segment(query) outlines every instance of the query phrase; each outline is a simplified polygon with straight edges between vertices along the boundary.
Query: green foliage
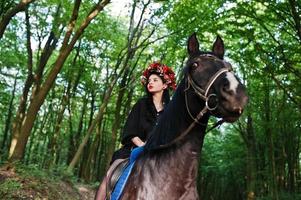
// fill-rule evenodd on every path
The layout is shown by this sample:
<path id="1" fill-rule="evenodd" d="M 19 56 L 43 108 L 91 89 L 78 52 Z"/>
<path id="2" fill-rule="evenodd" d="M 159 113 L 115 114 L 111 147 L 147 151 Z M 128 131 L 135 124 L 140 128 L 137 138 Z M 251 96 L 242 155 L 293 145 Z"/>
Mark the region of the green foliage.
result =
<path id="1" fill-rule="evenodd" d="M 39 199 L 45 198 L 50 199 L 79 199 L 80 195 L 74 184 L 74 176 L 67 175 L 65 171 L 66 167 L 58 167 L 52 170 L 40 170 L 38 165 L 30 165 L 16 164 L 16 172 L 12 173 L 8 171 L 0 171 L 0 176 L 5 179 L 0 181 L 0 194 L 1 198 L 8 199 L 32 199 L 30 198 Z"/>
<path id="2" fill-rule="evenodd" d="M 279 199 L 284 200 L 297 200 L 301 198 L 301 193 L 287 193 L 281 192 L 279 195 Z M 268 197 L 261 197 L 257 199 L 259 200 L 271 200 L 274 198 L 272 197 L 266 196 Z"/>
<path id="3" fill-rule="evenodd" d="M 183 0 L 179 1 L 157 1 L 156 7 L 149 7 L 145 13 L 149 13 L 150 19 L 143 19 L 143 29 L 132 29 L 139 32 L 129 46 L 129 22 L 130 7 L 124 7 L 124 16 L 114 17 L 109 9 L 102 12 L 92 22 L 77 42 L 40 110 L 26 148 L 24 166 L 18 167 L 18 171 L 25 179 L 33 177 L 43 183 L 50 179 L 55 182 L 62 179 L 74 182 L 82 179 L 97 181 L 103 176 L 108 159 L 108 148 L 113 145 L 117 147 L 121 144 L 112 144 L 112 127 L 115 121 L 117 96 L 122 91 L 121 82 L 123 74 L 119 76 L 102 119 L 98 122 L 93 135 L 89 140 L 74 174 L 67 172 L 66 168 L 88 130 L 100 107 L 111 82 L 124 64 L 128 66 L 130 71 L 126 78 L 125 92 L 120 112 L 120 121 L 117 138 L 121 133 L 124 122 L 134 102 L 145 93 L 139 83 L 139 78 L 142 70 L 153 60 L 161 60 L 175 69 L 179 81 L 182 76 L 182 71 L 187 56 L 186 43 L 188 37 L 193 31 L 197 33 L 202 50 L 209 51 L 217 34 L 223 38 L 226 50 L 225 59 L 231 63 L 246 85 L 250 100 L 244 114 L 239 122 L 231 126 L 223 125 L 221 129 L 208 134 L 205 140 L 199 173 L 199 189 L 202 199 L 245 199 L 248 189 L 253 188 L 257 199 L 274 199 L 271 181 L 276 177 L 278 194 L 278 199 L 299 199 L 301 190 L 300 179 L 300 143 L 301 83 L 300 79 L 301 59 L 300 37 L 296 28 L 298 21 L 292 13 L 291 1 L 203 1 Z M 11 20 L 0 43 L 0 113 L 0 142 L 4 141 L 4 127 L 10 113 L 12 114 L 11 127 L 18 108 L 28 71 L 28 52 L 26 46 L 26 31 L 24 13 L 20 13 Z M 29 6 L 31 41 L 33 52 L 33 72 L 37 69 L 39 61 L 50 33 L 53 32 L 58 42 L 45 67 L 43 77 L 47 76 L 56 60 L 74 7 L 72 1 L 36 1 Z M 90 11 L 95 1 L 85 0 L 80 7 L 78 19 L 75 24 L 75 31 Z M 1 192 L 7 194 L 22 187 L 16 179 L 1 183 Z M 85 177 L 83 172 L 93 145 L 97 148 L 86 173 L 91 177 Z M 0 16 L 18 1 L 6 1 L 0 5 Z M 250 156 L 255 158 L 254 181 L 248 179 L 250 167 Z M 13 84 L 15 78 L 17 82 L 12 111 L 9 111 L 9 103 L 12 98 Z M 28 186 L 42 192 L 44 184 L 40 185 L 34 181 Z M 248 132 L 248 116 L 253 119 L 252 127 L 253 135 Z M 271 172 L 271 163 L 275 164 L 275 176 Z M 296 4 L 295 8 L 300 17 L 300 4 Z M 4 147 L 1 155 L 8 155 L 8 149 Z M 143 1 L 137 1 L 138 8 L 143 6 Z M 11 131 L 5 143 L 10 143 Z M 273 162 L 271 154 L 276 158 Z M 32 89 L 28 96 L 29 102 Z M 63 117 L 59 122 L 60 113 Z M 154 34 L 148 37 L 154 29 Z M 1 157 L 1 163 L 6 158 Z M 41 171 L 41 167 L 48 170 Z M 136 41 L 138 46 L 133 46 Z M 133 50 L 138 50 L 132 55 Z"/>
<path id="4" fill-rule="evenodd" d="M 16 2 L 17 4 L 17 1 L 13 0 L 7 0 L 5 1 L 1 1 L 0 4 L 0 17 L 1 17 L 11 8 L 15 5 Z"/>
<path id="5" fill-rule="evenodd" d="M 217 131 L 215 130 L 206 136 L 204 144 L 200 162 L 199 177 L 199 189 L 201 198 L 206 199 L 214 198 L 215 199 L 238 199 L 242 192 L 239 188 L 240 185 L 244 185 L 244 179 L 245 167 L 247 164 L 245 158 L 245 150 L 243 147 L 243 142 L 239 136 L 235 131 L 223 131 L 223 133 L 213 133 Z M 227 127 L 228 130 L 232 127 Z"/>
<path id="6" fill-rule="evenodd" d="M 19 181 L 15 180 L 10 180 L 2 182 L 0 184 L 0 196 L 2 197 L 6 197 L 4 198 L 9 199 L 13 197 L 13 193 L 17 191 L 17 190 L 21 188 L 21 183 Z"/>

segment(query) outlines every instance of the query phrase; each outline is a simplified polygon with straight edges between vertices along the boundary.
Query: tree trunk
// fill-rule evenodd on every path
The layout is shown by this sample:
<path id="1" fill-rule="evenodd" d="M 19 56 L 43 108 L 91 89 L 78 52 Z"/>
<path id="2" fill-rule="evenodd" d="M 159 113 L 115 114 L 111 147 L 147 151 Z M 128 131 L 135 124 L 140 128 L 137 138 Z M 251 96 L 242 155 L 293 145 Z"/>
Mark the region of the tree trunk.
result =
<path id="1" fill-rule="evenodd" d="M 71 30 L 70 26 L 66 34 L 59 54 L 43 85 L 40 90 L 36 92 L 31 101 L 26 114 L 24 118 L 19 124 L 20 129 L 16 133 L 12 134 L 17 136 L 14 139 L 14 144 L 11 145 L 11 153 L 9 157 L 9 161 L 21 160 L 24 156 L 25 148 L 31 131 L 38 112 L 54 82 L 58 74 L 61 70 L 66 60 L 73 48 L 75 44 L 89 24 L 90 24 L 91 20 L 95 18 L 100 11 L 111 1 L 105 0 L 100 2 L 94 7 L 86 18 L 74 34 L 72 39 L 68 45 L 68 43 L 71 34 L 73 30 L 72 25 L 76 21 L 79 8 L 76 6 L 78 2 L 76 0 L 73 14 L 70 22 Z"/>
<path id="2" fill-rule="evenodd" d="M 242 124 L 238 122 L 239 126 L 239 132 L 246 146 L 247 153 L 247 157 L 246 159 L 248 164 L 246 167 L 246 186 L 247 184 L 246 193 L 246 199 L 249 200 L 255 200 L 256 198 L 256 180 L 257 162 L 256 164 L 257 156 L 256 141 L 254 132 L 252 116 L 251 115 L 252 112 L 250 111 L 247 116 L 247 122 L 246 127 L 242 126 Z"/>
<path id="3" fill-rule="evenodd" d="M 67 90 L 65 94 L 63 94 L 62 100 L 61 100 L 59 112 L 58 111 L 54 127 L 54 131 L 49 138 L 50 138 L 47 147 L 48 145 L 48 152 L 50 156 L 45 159 L 47 159 L 46 166 L 47 167 L 51 167 L 55 162 L 57 157 L 58 151 L 58 141 L 61 129 L 61 125 L 63 120 L 65 111 L 67 104 L 69 101 L 70 94 L 71 82 L 69 81 L 67 88 Z"/>
<path id="4" fill-rule="evenodd" d="M 300 5 L 300 1 L 293 0 L 289 0 L 290 7 L 292 15 L 293 20 L 294 18 L 294 23 L 296 31 L 296 35 L 298 36 L 300 44 L 301 44 L 301 25 L 300 14 L 300 10 L 299 10 L 298 9 L 300 9 Z M 299 8 L 298 8 L 298 4 L 299 6 Z M 299 11 L 299 13 L 298 15 L 298 11 Z M 298 3 L 296 2 L 299 2 L 299 4 Z"/>
<path id="5" fill-rule="evenodd" d="M 85 149 L 84 150 L 84 154 L 87 156 L 82 156 L 80 173 L 80 177 L 87 181 L 90 181 L 91 177 L 91 163 L 93 163 L 96 152 L 96 148 L 98 144 L 99 138 L 100 138 L 102 133 L 100 128 L 99 127 L 96 131 L 96 133 L 93 141 L 92 144 L 86 145 Z M 90 121 L 92 121 L 94 112 L 95 95 L 93 95 L 93 97 L 91 101 L 91 104 Z M 98 126 L 101 126 L 103 118 L 100 118 L 100 121 L 98 122 Z M 105 94 L 107 90 L 105 88 L 104 93 L 102 96 L 105 97 Z"/>
<path id="6" fill-rule="evenodd" d="M 28 68 L 27 77 L 25 83 L 17 112 L 12 127 L 12 137 L 8 156 L 10 159 L 12 155 L 17 144 L 20 134 L 22 123 L 24 120 L 26 115 L 26 111 L 28 96 L 29 93 L 34 81 L 34 77 L 32 72 L 33 68 L 32 52 L 31 45 L 30 36 L 31 38 L 29 18 L 27 11 L 26 13 L 26 33 L 27 43 L 26 45 L 28 54 L 27 67 Z"/>
<path id="7" fill-rule="evenodd" d="M 247 119 L 247 136 L 248 140 L 247 151 L 247 164 L 248 162 L 247 169 L 247 200 L 255 200 L 256 198 L 256 172 L 257 168 L 256 163 L 256 143 L 255 138 L 253 125 L 253 121 L 251 115 L 249 115 Z"/>
<path id="8" fill-rule="evenodd" d="M 107 138 L 108 134 L 102 134 L 100 140 L 100 144 L 99 144 L 97 152 L 98 152 L 98 155 L 95 168 L 96 172 L 96 179 L 94 180 L 101 180 L 106 171 L 106 165 L 107 161 L 106 150 L 108 145 Z M 103 124 L 102 127 L 98 127 L 98 130 L 96 131 L 104 132 L 107 128 L 108 121 L 106 118 L 103 120 Z"/>
<path id="9" fill-rule="evenodd" d="M 49 154 L 54 156 L 53 157 L 49 157 L 48 161 L 49 162 L 45 165 L 49 167 L 54 164 L 58 162 L 59 152 L 58 147 L 58 143 L 59 137 L 61 130 L 61 125 L 63 121 L 66 108 L 71 99 L 74 95 L 77 87 L 78 86 L 82 71 L 84 66 L 81 66 L 75 78 L 71 77 L 68 81 L 68 85 L 66 90 L 65 93 L 62 98 L 61 103 L 61 107 L 57 115 L 56 124 L 55 122 L 54 132 L 48 144 Z M 75 66 L 79 55 L 80 45 L 82 43 L 79 43 L 76 53 L 72 62 L 72 65 Z M 70 111 L 70 115 L 71 117 L 71 113 Z"/>
<path id="10" fill-rule="evenodd" d="M 48 112 L 43 115 L 43 118 L 39 123 L 40 126 L 36 129 L 38 129 L 38 133 L 37 134 L 34 130 L 29 139 L 29 145 L 27 149 L 27 155 L 25 159 L 25 163 L 27 164 L 31 163 L 32 159 L 33 156 L 38 155 L 36 154 L 40 151 L 36 150 L 37 143 L 36 145 L 35 141 L 37 137 L 41 135 L 41 133 L 43 134 L 44 127 L 50 122 L 48 122 L 48 118 L 50 118 L 51 112 Z M 52 102 L 50 102 L 48 108 L 48 110 L 52 110 Z M 43 165 L 44 167 L 44 162 Z"/>
<path id="11" fill-rule="evenodd" d="M 292 125 L 288 122 L 286 125 L 285 134 L 286 138 L 290 138 L 285 140 L 286 142 L 285 147 L 287 166 L 287 181 L 286 186 L 287 184 L 287 190 L 291 193 L 292 193 L 296 192 L 297 186 L 297 169 L 298 165 L 297 164 L 299 161 L 298 144 L 299 140 L 297 134 L 291 128 L 294 125 Z"/>
<path id="12" fill-rule="evenodd" d="M 116 144 L 117 132 L 119 130 L 120 124 L 121 111 L 123 99 L 125 93 L 127 78 L 128 80 L 129 69 L 127 69 L 124 74 L 120 84 L 115 110 L 114 116 L 114 120 L 112 128 L 112 132 L 109 144 L 110 144 L 107 154 L 106 154 L 108 159 L 107 160 L 106 168 L 108 167 L 115 149 Z"/>
<path id="13" fill-rule="evenodd" d="M 272 199 L 278 200 L 277 180 L 276 175 L 276 171 L 275 160 L 274 151 L 275 153 L 274 144 L 272 130 L 271 125 L 272 127 L 271 111 L 270 106 L 270 86 L 268 80 L 264 83 L 264 94 L 265 92 L 264 99 L 264 112 L 265 130 L 268 147 L 269 168 L 269 174 L 268 172 L 270 190 L 269 191 Z"/>
<path id="14" fill-rule="evenodd" d="M 143 17 L 145 13 L 144 12 L 147 8 L 151 1 L 147 1 L 143 6 L 142 11 L 139 17 L 138 23 L 135 26 L 135 22 L 134 18 L 136 10 L 137 2 L 138 1 L 134 1 L 132 6 L 131 17 L 130 21 L 128 34 L 127 51 L 127 56 L 123 64 L 126 69 L 120 84 L 119 91 L 117 99 L 115 114 L 114 119 L 115 119 L 112 127 L 112 133 L 111 138 L 109 143 L 110 145 L 108 149 L 107 156 L 109 158 L 107 161 L 106 168 L 108 167 L 115 149 L 117 133 L 118 130 L 120 125 L 120 117 L 121 105 L 125 91 L 126 84 L 128 81 L 128 77 L 135 68 L 137 64 L 137 63 L 132 66 L 131 67 L 131 71 L 130 68 L 126 65 L 131 65 L 131 61 L 132 61 L 138 49 L 137 47 L 142 45 L 143 44 L 147 41 L 146 39 L 143 41 L 138 45 L 140 38 L 141 40 L 142 33 L 144 29 Z M 143 52 L 147 45 L 141 50 L 140 55 Z M 148 36 L 148 39 L 153 33 L 152 31 Z"/>
<path id="15" fill-rule="evenodd" d="M 10 9 L 1 17 L 0 24 L 0 39 L 1 39 L 7 26 L 12 18 L 18 13 L 22 11 L 25 11 L 26 7 L 31 3 L 35 1 L 36 0 L 20 0 L 20 2 L 14 7 Z"/>
<path id="16" fill-rule="evenodd" d="M 111 94 L 115 85 L 117 81 L 118 77 L 116 76 L 112 81 L 107 90 L 104 97 L 103 101 L 95 118 L 92 122 L 88 129 L 86 134 L 81 143 L 77 151 L 68 167 L 67 171 L 72 171 L 79 160 L 81 155 L 83 152 L 84 148 L 88 141 L 97 123 L 103 118 L 105 111 L 107 105 L 111 96 Z"/>
<path id="17" fill-rule="evenodd" d="M 79 145 L 78 138 L 80 138 L 81 133 L 82 133 L 84 121 L 84 117 L 86 112 L 88 100 L 87 96 L 85 93 L 83 100 L 83 105 L 81 110 L 80 119 L 78 125 L 78 127 L 76 132 L 73 132 L 72 123 L 71 117 L 72 115 L 69 116 L 69 127 L 70 131 L 69 136 L 69 141 L 68 154 L 67 163 L 65 164 L 69 164 L 72 160 L 72 159 L 76 152 L 76 147 Z M 92 103 L 91 107 L 93 107 L 94 103 L 94 95 L 92 95 Z M 72 113 L 70 109 L 69 108 L 69 113 Z"/>
<path id="18" fill-rule="evenodd" d="M 8 142 L 9 144 L 8 137 L 9 131 L 11 124 L 11 120 L 13 113 L 13 104 L 15 97 L 16 85 L 17 81 L 17 77 L 16 75 L 14 82 L 13 89 L 11 97 L 9 104 L 7 116 L 5 123 L 5 126 L 3 134 L 3 139 L 0 147 L 1 151 L 6 151 Z"/>

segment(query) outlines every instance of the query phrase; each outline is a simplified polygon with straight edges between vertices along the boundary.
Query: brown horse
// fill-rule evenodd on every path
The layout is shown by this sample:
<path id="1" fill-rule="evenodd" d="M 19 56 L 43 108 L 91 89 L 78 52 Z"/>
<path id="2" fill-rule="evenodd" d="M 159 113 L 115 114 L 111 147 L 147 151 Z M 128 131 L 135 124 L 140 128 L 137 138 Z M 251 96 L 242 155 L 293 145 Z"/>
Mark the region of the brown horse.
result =
<path id="1" fill-rule="evenodd" d="M 212 52 L 203 52 L 199 50 L 199 44 L 195 33 L 188 39 L 188 49 L 189 57 L 185 69 L 185 76 L 179 85 L 171 101 L 168 105 L 154 130 L 145 147 L 145 152 L 138 158 L 128 179 L 120 199 L 127 200 L 194 200 L 199 199 L 196 185 L 196 181 L 198 168 L 198 162 L 209 117 L 212 115 L 227 122 L 233 122 L 237 120 L 242 113 L 248 99 L 244 87 L 237 77 L 233 73 L 231 65 L 223 60 L 224 52 L 224 45 L 222 39 L 218 36 L 213 46 Z"/>

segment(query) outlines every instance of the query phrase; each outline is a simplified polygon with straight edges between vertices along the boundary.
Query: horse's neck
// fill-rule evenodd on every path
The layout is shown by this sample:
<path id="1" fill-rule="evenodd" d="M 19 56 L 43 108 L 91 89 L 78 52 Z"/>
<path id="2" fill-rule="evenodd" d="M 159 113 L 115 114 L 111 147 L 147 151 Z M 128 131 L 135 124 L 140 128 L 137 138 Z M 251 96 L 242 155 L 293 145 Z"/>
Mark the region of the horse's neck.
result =
<path id="1" fill-rule="evenodd" d="M 176 176 L 183 176 L 182 179 L 192 180 L 197 177 L 198 162 L 202 147 L 206 129 L 209 117 L 209 114 L 205 114 L 200 120 L 200 123 L 195 123 L 194 127 L 182 138 L 179 140 L 169 148 L 165 150 L 162 154 L 166 154 L 164 163 L 175 163 L 174 167 L 175 167 L 180 171 L 185 171 L 188 173 L 181 173 Z M 180 133 L 178 136 L 184 133 L 193 122 L 194 124 L 192 117 L 197 116 L 198 112 L 202 111 L 204 104 L 200 102 L 198 98 L 192 98 L 194 101 L 188 100 L 188 106 L 186 106 L 185 98 L 185 94 L 183 91 L 182 95 L 177 95 L 176 97 L 178 102 L 182 102 L 182 106 L 179 106 L 179 112 L 183 114 L 181 114 L 182 123 L 178 130 Z M 193 91 L 189 91 L 190 95 L 195 93 Z M 198 108 L 196 109 L 191 109 L 193 108 Z"/>
<path id="2" fill-rule="evenodd" d="M 158 124 L 151 135 L 145 147 L 146 149 L 151 151 L 155 149 L 161 149 L 161 147 L 169 146 L 182 137 L 187 129 L 194 121 L 191 117 L 197 116 L 198 112 L 202 110 L 205 103 L 196 98 L 188 99 L 187 105 L 185 99 L 185 84 L 183 80 L 180 84 L 171 102 L 169 103 L 159 121 Z M 198 132 L 199 134 L 207 127 L 196 124 L 192 131 Z M 208 116 L 205 116 L 205 121 L 203 118 L 205 125 L 208 120 Z M 194 92 L 190 91 L 189 96 L 194 95 Z M 190 135 L 190 133 L 187 134 Z"/>
<path id="3" fill-rule="evenodd" d="M 166 150 L 166 154 L 168 154 L 171 156 L 167 156 L 167 160 L 178 160 L 181 162 L 175 161 L 176 162 L 183 164 L 183 166 L 181 167 L 187 168 L 187 166 L 191 166 L 191 161 L 195 159 L 198 160 L 203 144 L 204 135 L 203 132 L 199 132 L 198 128 L 194 128 L 183 140 L 177 142 L 173 147 L 170 147 L 170 149 Z M 196 164 L 198 163 L 193 163 Z"/>
<path id="4" fill-rule="evenodd" d="M 181 115 L 177 117 L 183 120 L 177 120 L 182 122 L 178 129 L 178 135 L 175 139 L 177 142 L 177 146 L 186 150 L 191 149 L 198 152 L 201 150 L 206 129 L 209 118 L 209 114 L 205 113 L 198 122 L 195 122 L 196 116 L 204 109 L 205 103 L 200 101 L 199 98 L 192 98 L 193 100 L 186 99 L 184 91 L 182 95 L 178 95 L 177 97 L 179 102 L 183 105 L 178 108 Z M 196 95 L 194 91 L 190 90 L 191 91 L 186 91 L 191 94 Z M 190 128 L 191 128 L 189 132 L 185 132 Z M 182 138 L 178 141 L 177 140 L 178 138 Z M 176 124 L 177 122 L 172 123 Z M 184 137 L 181 136 L 184 135 Z"/>
<path id="5" fill-rule="evenodd" d="M 153 173 L 152 179 L 157 181 L 161 179 L 168 180 L 172 180 L 172 183 L 164 182 L 165 186 L 163 186 L 169 188 L 168 184 L 172 188 L 176 187 L 178 190 L 182 190 L 184 188 L 191 188 L 196 187 L 196 180 L 198 172 L 198 164 L 200 153 L 202 146 L 203 142 L 203 138 L 202 133 L 193 131 L 183 139 L 183 140 L 168 148 L 161 151 L 155 152 L 152 156 L 147 159 L 148 165 L 153 166 L 161 172 L 159 173 Z M 152 169 L 152 167 L 149 168 Z"/>

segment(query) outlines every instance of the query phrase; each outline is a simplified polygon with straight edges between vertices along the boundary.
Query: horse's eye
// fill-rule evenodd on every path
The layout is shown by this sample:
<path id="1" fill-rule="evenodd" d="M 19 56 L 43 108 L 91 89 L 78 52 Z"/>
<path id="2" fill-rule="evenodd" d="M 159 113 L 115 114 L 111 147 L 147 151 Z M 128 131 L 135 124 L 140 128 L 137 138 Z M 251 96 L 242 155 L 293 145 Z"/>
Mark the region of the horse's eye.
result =
<path id="1" fill-rule="evenodd" d="M 193 68 L 197 68 L 198 67 L 198 63 L 194 62 L 192 65 Z"/>

